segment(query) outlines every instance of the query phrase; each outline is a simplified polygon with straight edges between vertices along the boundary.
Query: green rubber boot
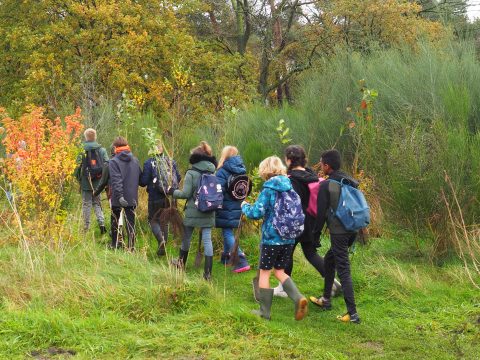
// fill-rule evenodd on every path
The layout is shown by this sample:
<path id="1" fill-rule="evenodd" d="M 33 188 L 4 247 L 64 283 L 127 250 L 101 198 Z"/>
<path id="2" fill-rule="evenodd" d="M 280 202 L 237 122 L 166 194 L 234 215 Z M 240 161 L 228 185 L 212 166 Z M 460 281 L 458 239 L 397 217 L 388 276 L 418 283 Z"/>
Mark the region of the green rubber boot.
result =
<path id="1" fill-rule="evenodd" d="M 299 291 L 292 279 L 288 278 L 282 285 L 284 290 L 288 295 L 295 303 L 295 320 L 302 320 L 306 315 L 308 311 L 308 302 L 306 298 Z"/>
<path id="2" fill-rule="evenodd" d="M 260 309 L 258 310 L 252 310 L 252 313 L 268 320 L 270 320 L 270 311 L 272 303 L 273 297 L 273 290 L 272 288 L 264 289 L 266 288 L 261 288 L 260 287 L 258 296 L 259 294 Z"/>

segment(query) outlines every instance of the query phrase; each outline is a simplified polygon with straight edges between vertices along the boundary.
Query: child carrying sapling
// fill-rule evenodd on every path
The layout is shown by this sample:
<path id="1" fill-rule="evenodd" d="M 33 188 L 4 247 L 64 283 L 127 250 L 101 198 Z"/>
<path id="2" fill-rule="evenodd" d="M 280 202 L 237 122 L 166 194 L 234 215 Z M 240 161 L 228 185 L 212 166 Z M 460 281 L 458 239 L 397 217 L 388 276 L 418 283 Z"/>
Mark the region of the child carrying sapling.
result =
<path id="1" fill-rule="evenodd" d="M 279 157 L 271 156 L 262 161 L 259 166 L 259 174 L 265 181 L 261 193 L 253 206 L 246 202 L 242 202 L 242 211 L 248 219 L 263 219 L 262 229 L 260 263 L 259 286 L 259 295 L 260 309 L 252 312 L 266 319 L 270 319 L 270 310 L 274 292 L 269 283 L 270 275 L 273 267 L 275 276 L 281 283 L 284 290 L 295 303 L 295 320 L 302 320 L 308 312 L 308 303 L 306 298 L 300 293 L 292 279 L 283 271 L 290 260 L 295 242 L 296 233 L 303 231 L 304 218 L 299 197 L 293 190 L 290 180 L 286 175 L 286 169 Z"/>

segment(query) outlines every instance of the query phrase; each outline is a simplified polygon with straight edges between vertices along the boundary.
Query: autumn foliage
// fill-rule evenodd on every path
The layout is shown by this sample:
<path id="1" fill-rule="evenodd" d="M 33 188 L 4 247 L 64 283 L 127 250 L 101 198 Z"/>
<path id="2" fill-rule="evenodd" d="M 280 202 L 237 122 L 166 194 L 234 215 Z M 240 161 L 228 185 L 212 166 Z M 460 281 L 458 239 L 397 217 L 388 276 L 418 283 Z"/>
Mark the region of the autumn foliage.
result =
<path id="1" fill-rule="evenodd" d="M 53 120 L 46 117 L 43 108 L 34 107 L 18 119 L 8 117 L 4 110 L 0 109 L 5 136 L 3 142 L 7 156 L 5 160 L 3 170 L 8 180 L 12 185 L 15 196 L 15 202 L 23 221 L 27 228 L 33 230 L 32 234 L 43 234 L 50 233 L 61 221 L 61 208 L 66 186 L 71 177 L 76 165 L 75 161 L 82 128 L 80 108 L 73 115 L 67 116 L 62 120 L 58 117 Z"/>

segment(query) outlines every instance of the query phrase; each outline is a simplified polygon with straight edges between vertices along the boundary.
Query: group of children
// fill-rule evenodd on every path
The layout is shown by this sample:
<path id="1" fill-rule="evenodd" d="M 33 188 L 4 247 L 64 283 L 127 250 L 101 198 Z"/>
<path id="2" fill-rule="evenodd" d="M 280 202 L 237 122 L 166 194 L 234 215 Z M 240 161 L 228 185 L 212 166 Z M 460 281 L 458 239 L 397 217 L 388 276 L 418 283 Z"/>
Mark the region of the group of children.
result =
<path id="1" fill-rule="evenodd" d="M 260 247 L 259 274 L 253 281 L 255 299 L 260 303 L 260 308 L 252 312 L 263 318 L 269 319 L 273 296 L 290 297 L 295 305 L 295 320 L 302 320 L 308 312 L 308 301 L 299 291 L 291 277 L 293 266 L 293 252 L 299 242 L 306 258 L 325 280 L 324 293 L 318 297 L 310 297 L 310 301 L 322 309 L 331 310 L 331 297 L 343 291 L 348 313 L 337 318 L 344 322 L 360 323 L 360 319 L 356 311 L 348 251 L 356 236 L 355 232 L 347 231 L 333 215 L 338 204 L 341 182 L 357 188 L 358 182 L 340 170 L 342 160 L 338 151 L 330 150 L 323 153 L 320 160 L 321 171 L 329 178 L 319 184 L 316 216 L 306 211 L 311 200 L 309 184 L 320 182 L 318 176 L 308 167 L 305 150 L 296 144 L 285 149 L 285 166 L 280 158 L 271 155 L 259 164 L 259 174 L 264 181 L 262 189 L 254 204 L 233 198 L 227 190 L 230 179 L 235 176 L 246 174 L 246 169 L 236 147 L 228 146 L 224 147 L 218 164 L 211 148 L 204 140 L 191 151 L 189 161 L 191 166 L 185 175 L 182 189 L 177 188 L 181 178 L 175 161 L 164 154 L 161 144 L 157 146 L 157 154 L 145 162 L 142 170 L 137 159 L 133 156 L 126 140 L 120 137 L 114 140 L 111 160 L 97 143 L 95 129 L 85 130 L 85 153 L 79 157 L 78 177 L 82 184 L 83 211 L 86 229 L 88 229 L 91 205 L 93 203 L 102 234 L 106 231 L 100 206 L 99 194 L 107 185 L 112 212 L 112 248 L 120 247 L 116 232 L 120 212 L 124 210 L 129 238 L 128 247 L 133 248 L 135 241 L 135 209 L 138 203 L 138 186 L 146 186 L 148 194 L 148 221 L 159 245 L 157 255 L 165 255 L 165 243 L 168 237 L 168 226 L 161 221 L 161 213 L 176 199 L 186 199 L 183 222 L 184 232 L 178 258 L 172 262 L 183 269 L 187 261 L 192 235 L 195 228 L 200 228 L 205 258 L 204 279 L 211 280 L 214 254 L 211 235 L 213 227 L 221 228 L 224 241 L 221 263 L 227 264 L 234 246 L 234 229 L 238 228 L 242 213 L 247 219 L 263 219 Z M 196 196 L 202 174 L 215 174 L 223 195 L 223 204 L 218 210 L 209 212 L 199 211 Z M 287 208 L 294 208 L 296 200 L 301 208 L 301 233 L 296 237 L 285 235 L 278 226 L 279 200 L 281 193 L 290 195 L 283 196 L 281 206 Z M 323 259 L 318 253 L 319 237 L 326 223 L 329 230 L 332 245 Z M 92 157 L 92 149 L 96 150 L 95 159 L 101 158 L 104 163 L 101 176 L 92 177 L 88 162 Z M 244 253 L 239 249 L 239 260 L 232 271 L 243 272 L 251 269 Z M 168 186 L 162 185 L 159 173 L 162 163 L 168 167 L 173 178 Z M 272 269 L 280 284 L 272 289 L 269 281 Z M 335 279 L 336 272 L 341 282 Z"/>

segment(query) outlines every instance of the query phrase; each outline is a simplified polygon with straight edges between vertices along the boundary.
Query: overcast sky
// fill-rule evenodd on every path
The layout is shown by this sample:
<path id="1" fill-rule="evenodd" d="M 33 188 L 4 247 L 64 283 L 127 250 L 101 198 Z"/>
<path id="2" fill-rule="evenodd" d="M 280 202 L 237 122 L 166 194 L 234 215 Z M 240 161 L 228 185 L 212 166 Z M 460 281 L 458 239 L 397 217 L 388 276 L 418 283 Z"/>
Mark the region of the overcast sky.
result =
<path id="1" fill-rule="evenodd" d="M 480 16 L 480 1 L 478 0 L 471 0 L 467 1 L 469 5 L 468 11 L 468 15 L 470 19 L 479 18 Z"/>

